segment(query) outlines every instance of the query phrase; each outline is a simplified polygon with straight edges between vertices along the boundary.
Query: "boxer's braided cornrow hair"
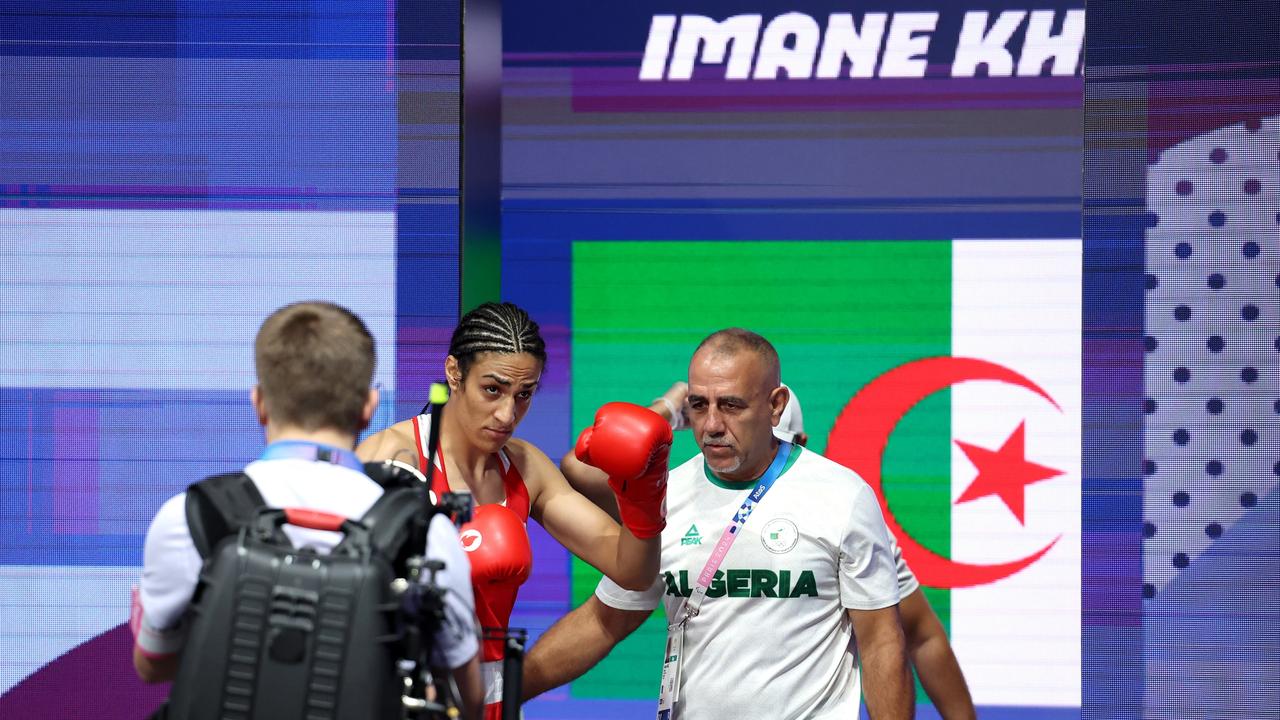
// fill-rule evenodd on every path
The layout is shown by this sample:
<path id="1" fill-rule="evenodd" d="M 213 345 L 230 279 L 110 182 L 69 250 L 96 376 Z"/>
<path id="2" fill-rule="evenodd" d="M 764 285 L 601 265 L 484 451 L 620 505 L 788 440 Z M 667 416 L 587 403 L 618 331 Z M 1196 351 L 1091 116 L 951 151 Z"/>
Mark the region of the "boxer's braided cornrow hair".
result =
<path id="1" fill-rule="evenodd" d="M 486 352 L 513 353 L 529 353 L 545 365 L 546 357 L 545 344 L 536 322 L 532 320 L 526 311 L 511 303 L 500 303 L 486 302 L 463 316 L 451 338 L 449 353 L 457 359 L 463 378 L 479 353 Z"/>

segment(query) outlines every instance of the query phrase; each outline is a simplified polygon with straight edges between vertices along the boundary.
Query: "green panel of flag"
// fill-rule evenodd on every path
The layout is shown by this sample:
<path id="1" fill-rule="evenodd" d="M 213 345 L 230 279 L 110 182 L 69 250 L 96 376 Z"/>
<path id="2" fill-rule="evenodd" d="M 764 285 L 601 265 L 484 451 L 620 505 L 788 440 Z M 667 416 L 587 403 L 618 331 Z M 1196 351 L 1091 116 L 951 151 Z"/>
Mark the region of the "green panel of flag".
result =
<path id="1" fill-rule="evenodd" d="M 689 357 L 699 341 L 712 331 L 733 325 L 764 334 L 780 351 L 784 379 L 801 399 L 811 448 L 822 452 L 836 415 L 859 388 L 887 370 L 917 358 L 950 354 L 951 286 L 951 245 L 950 241 L 692 242 L 576 242 L 573 247 L 572 415 L 575 429 L 590 424 L 599 405 L 617 399 L 647 404 L 677 380 L 686 380 Z M 899 425 L 884 456 L 884 489 L 903 528 L 939 554 L 950 554 L 950 407 L 946 392 L 925 399 Z M 655 616 L 596 668 L 571 686 L 575 697 L 656 698 L 666 623 Z M 576 558 L 572 570 L 572 595 L 575 605 L 590 596 L 600 575 Z M 690 432 L 681 432 L 672 450 L 673 466 L 698 452 Z M 929 595 L 945 624 L 949 602 L 945 592 Z M 710 528 L 704 534 L 717 537 L 723 528 Z"/>

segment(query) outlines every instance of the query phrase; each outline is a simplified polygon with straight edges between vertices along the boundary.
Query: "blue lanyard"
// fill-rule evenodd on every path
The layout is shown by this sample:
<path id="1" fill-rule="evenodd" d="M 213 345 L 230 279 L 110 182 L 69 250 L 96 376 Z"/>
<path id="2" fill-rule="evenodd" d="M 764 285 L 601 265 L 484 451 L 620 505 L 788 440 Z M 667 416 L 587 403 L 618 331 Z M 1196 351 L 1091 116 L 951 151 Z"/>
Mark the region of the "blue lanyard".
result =
<path id="1" fill-rule="evenodd" d="M 793 449 L 791 444 L 785 441 L 780 444 L 779 449 L 775 457 L 735 515 L 727 532 L 736 534 L 750 515 L 756 505 L 761 502 L 768 491 L 773 485 L 784 469 Z"/>
<path id="2" fill-rule="evenodd" d="M 771 464 L 745 499 L 718 541 L 700 575 L 689 600 L 684 604 L 682 616 L 676 621 L 681 624 L 686 623 L 689 618 L 697 615 L 713 578 L 741 529 L 755 508 L 763 499 L 784 469 L 793 449 L 790 443 L 782 442 Z"/>
<path id="3" fill-rule="evenodd" d="M 270 444 L 263 451 L 259 460 L 298 459 L 319 462 L 326 462 L 345 467 L 363 473 L 363 464 L 352 451 L 307 441 L 295 440 L 282 440 Z"/>

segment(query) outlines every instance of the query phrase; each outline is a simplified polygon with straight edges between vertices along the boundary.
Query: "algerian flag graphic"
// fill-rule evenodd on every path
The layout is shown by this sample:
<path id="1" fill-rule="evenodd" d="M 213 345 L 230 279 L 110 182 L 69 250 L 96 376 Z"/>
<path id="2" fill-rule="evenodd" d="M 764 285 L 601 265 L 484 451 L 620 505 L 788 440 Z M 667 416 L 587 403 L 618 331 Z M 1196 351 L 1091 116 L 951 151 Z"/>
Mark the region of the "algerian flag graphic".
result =
<path id="1" fill-rule="evenodd" d="M 1077 240 L 957 240 L 949 241 L 763 242 L 578 242 L 573 246 L 573 426 L 588 425 L 600 403 L 618 399 L 645 403 L 687 374 L 688 358 L 701 338 L 720 327 L 743 326 L 770 338 L 781 354 L 784 379 L 803 401 L 810 447 L 854 468 L 880 491 L 887 517 L 950 636 L 976 702 L 981 705 L 1078 707 L 1080 702 L 1080 412 L 1081 243 Z M 575 697 L 655 697 L 665 626 L 655 618 L 571 689 Z M 578 603 L 593 591 L 597 573 L 575 560 L 574 599 Z M 679 433 L 672 454 L 673 465 L 698 452 L 689 433 Z"/>

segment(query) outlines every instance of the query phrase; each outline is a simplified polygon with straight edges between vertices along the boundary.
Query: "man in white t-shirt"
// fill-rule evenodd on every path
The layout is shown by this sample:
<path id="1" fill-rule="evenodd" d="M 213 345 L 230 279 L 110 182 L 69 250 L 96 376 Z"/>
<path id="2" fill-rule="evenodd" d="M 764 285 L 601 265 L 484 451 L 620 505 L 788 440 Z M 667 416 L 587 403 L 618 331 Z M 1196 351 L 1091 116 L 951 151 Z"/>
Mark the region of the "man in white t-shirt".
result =
<path id="1" fill-rule="evenodd" d="M 935 709 L 943 720 L 976 720 L 976 711 L 967 684 L 944 627 L 928 601 L 919 582 L 903 558 L 900 548 L 890 535 L 898 581 L 899 609 L 910 662 Z M 664 579 L 658 579 L 643 603 L 626 603 L 619 598 L 613 602 L 632 608 L 625 611 L 605 604 L 593 595 L 566 624 L 592 617 L 600 627 L 616 627 L 623 637 L 634 632 L 661 602 L 664 588 Z M 618 512 L 604 473 L 576 459 L 571 449 L 561 460 L 561 471 L 574 487 L 611 513 Z M 533 649 L 531 669 L 535 675 L 527 678 L 524 686 L 526 700 L 557 685 L 574 680 L 602 658 L 612 648 L 611 644 L 599 646 L 599 657 L 575 656 L 576 669 L 567 677 L 562 665 L 558 674 L 540 674 L 541 658 L 550 652 L 546 644 Z M 772 433 L 780 440 L 806 447 L 809 437 L 805 429 L 800 401 L 793 389 L 784 383 L 780 386 L 789 391 L 789 399 Z M 685 409 L 688 383 L 676 382 L 649 407 L 667 419 L 675 430 L 688 428 L 688 417 Z M 602 582 L 600 595 L 618 598 L 618 594 L 611 583 Z"/>
<path id="2" fill-rule="evenodd" d="M 859 703 L 859 661 L 868 709 L 874 719 L 911 717 L 913 696 L 899 611 L 898 579 L 889 535 L 872 490 L 850 470 L 772 435 L 790 394 L 781 384 L 778 355 L 769 342 L 753 332 L 735 328 L 712 333 L 697 349 L 689 366 L 688 418 L 702 453 L 670 472 L 668 483 L 668 521 L 663 540 L 660 584 L 647 592 L 630 592 L 604 582 L 596 589 L 596 606 L 623 612 L 587 613 L 574 611 L 545 634 L 526 659 L 527 696 L 583 673 L 661 601 L 671 624 L 663 678 L 680 678 L 659 700 L 660 710 L 670 707 L 678 720 L 770 720 L 856 717 Z M 729 540 L 733 540 L 717 565 L 715 559 Z"/>
<path id="3" fill-rule="evenodd" d="M 371 384 L 375 361 L 373 340 L 363 322 L 347 309 L 329 303 L 309 302 L 285 306 L 266 319 L 255 340 L 255 363 L 259 382 L 250 395 L 268 444 L 261 457 L 244 468 L 267 506 L 304 508 L 358 519 L 382 495 L 383 489 L 366 475 L 353 450 L 358 433 L 369 424 L 379 398 Z M 139 677 L 149 682 L 173 680 L 185 641 L 189 608 L 203 565 L 187 523 L 185 492 L 164 502 L 148 530 L 144 552 L 144 565 L 130 620 L 135 633 L 134 664 Z M 444 589 L 445 617 L 434 639 L 435 662 L 450 669 L 460 689 L 468 717 L 478 718 L 483 704 L 470 569 L 455 528 L 444 514 L 434 516 L 428 530 L 428 557 L 445 564 L 434 580 Z M 293 545 L 328 552 L 341 538 L 340 533 L 289 526 L 283 528 Z"/>

